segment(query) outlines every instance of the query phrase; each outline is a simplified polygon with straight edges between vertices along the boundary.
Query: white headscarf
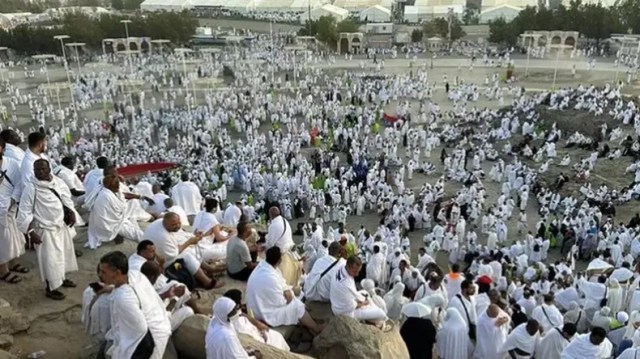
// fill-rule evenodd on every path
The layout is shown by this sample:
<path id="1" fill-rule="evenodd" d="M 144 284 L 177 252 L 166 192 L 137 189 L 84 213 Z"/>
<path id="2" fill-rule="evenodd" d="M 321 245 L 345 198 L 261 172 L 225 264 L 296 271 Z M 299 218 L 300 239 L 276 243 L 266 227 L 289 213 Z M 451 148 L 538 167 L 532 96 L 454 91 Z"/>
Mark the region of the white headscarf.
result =
<path id="1" fill-rule="evenodd" d="M 225 297 L 220 297 L 214 302 L 213 307 L 213 317 L 210 323 L 210 327 L 211 326 L 218 324 L 225 326 L 230 326 L 229 315 L 237 305 L 232 299 Z"/>
<path id="2" fill-rule="evenodd" d="M 636 330 L 633 324 L 636 322 L 640 321 L 640 311 L 637 311 L 637 310 L 632 312 L 630 316 L 628 321 L 627 326 L 625 333 L 623 337 L 627 339 L 631 339 L 634 335 L 634 333 Z"/>
<path id="3" fill-rule="evenodd" d="M 446 313 L 443 325 L 437 335 L 436 347 L 440 358 L 445 359 L 451 359 L 468 358 L 469 356 L 470 341 L 468 335 L 468 330 L 466 324 L 458 310 L 454 308 L 449 308 Z"/>
<path id="4" fill-rule="evenodd" d="M 402 306 L 409 301 L 408 299 L 403 297 L 403 294 L 405 287 L 403 283 L 396 283 L 393 287 L 391 291 L 384 296 L 384 300 L 386 305 L 388 317 L 393 320 L 397 320 L 400 318 Z"/>

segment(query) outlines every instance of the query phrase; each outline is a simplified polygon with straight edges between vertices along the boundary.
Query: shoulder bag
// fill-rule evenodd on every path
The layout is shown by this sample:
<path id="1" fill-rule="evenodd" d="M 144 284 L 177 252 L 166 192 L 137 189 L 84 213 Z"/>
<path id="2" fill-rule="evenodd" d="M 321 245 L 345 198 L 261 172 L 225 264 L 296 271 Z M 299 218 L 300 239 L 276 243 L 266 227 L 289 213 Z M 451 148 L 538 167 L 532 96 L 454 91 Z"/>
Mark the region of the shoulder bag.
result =
<path id="1" fill-rule="evenodd" d="M 468 335 L 471 340 L 474 341 L 476 340 L 476 324 L 471 322 L 469 314 L 465 304 L 460 294 L 456 294 L 456 296 L 460 301 L 462 305 L 466 315 L 468 322 L 469 330 Z"/>

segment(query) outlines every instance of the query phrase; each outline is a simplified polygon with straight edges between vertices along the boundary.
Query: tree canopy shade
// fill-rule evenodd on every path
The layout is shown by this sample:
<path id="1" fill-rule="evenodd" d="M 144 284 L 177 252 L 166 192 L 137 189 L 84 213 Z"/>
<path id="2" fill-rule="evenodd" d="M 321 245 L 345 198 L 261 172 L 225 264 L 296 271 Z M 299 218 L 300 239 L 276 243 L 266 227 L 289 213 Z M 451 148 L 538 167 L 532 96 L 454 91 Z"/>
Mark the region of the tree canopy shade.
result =
<path id="1" fill-rule="evenodd" d="M 434 37 L 448 38 L 449 34 L 449 26 L 448 21 L 444 18 L 436 18 L 431 20 L 424 23 L 423 28 L 423 33 L 427 38 Z M 451 37 L 450 41 L 454 41 L 463 37 L 465 34 L 462 28 L 461 23 L 458 19 L 454 17 L 452 21 L 451 28 Z"/>
<path id="2" fill-rule="evenodd" d="M 335 18 L 331 16 L 323 16 L 318 19 L 310 21 L 302 28 L 298 31 L 298 35 L 303 36 L 315 36 L 318 41 L 325 43 L 334 48 L 336 46 L 339 35 L 342 32 L 359 32 L 359 25 L 351 19 L 346 19 L 337 23 Z"/>
<path id="3" fill-rule="evenodd" d="M 41 53 L 57 53 L 61 52 L 59 42 L 52 38 L 56 35 L 65 34 L 70 36 L 71 41 L 86 43 L 89 48 L 100 48 L 103 38 L 120 38 L 125 37 L 125 29 L 121 21 L 124 17 L 109 15 L 104 15 L 96 19 L 80 13 L 66 15 L 60 22 L 51 27 L 38 27 L 26 25 L 21 25 L 7 31 L 0 30 L 0 44 L 8 47 L 20 54 L 31 55 Z M 183 44 L 188 42 L 194 33 L 198 22 L 186 12 L 181 13 L 163 12 L 146 14 L 144 18 L 140 17 L 132 18 L 129 27 L 129 35 L 133 37 L 142 36 L 158 39 L 167 39 L 176 44 Z"/>
<path id="4" fill-rule="evenodd" d="M 600 40 L 608 38 L 615 33 L 626 33 L 630 31 L 636 34 L 640 33 L 640 0 L 621 0 L 611 7 L 605 7 L 600 3 L 584 3 L 580 0 L 572 0 L 568 6 L 559 5 L 554 11 L 543 7 L 536 8 L 528 7 L 523 10 L 510 22 L 500 19 L 495 20 L 490 23 L 490 42 L 513 45 L 517 42 L 517 36 L 529 30 L 536 30 L 549 31 L 553 30 L 572 31 L 577 31 L 585 37 L 591 39 Z"/>

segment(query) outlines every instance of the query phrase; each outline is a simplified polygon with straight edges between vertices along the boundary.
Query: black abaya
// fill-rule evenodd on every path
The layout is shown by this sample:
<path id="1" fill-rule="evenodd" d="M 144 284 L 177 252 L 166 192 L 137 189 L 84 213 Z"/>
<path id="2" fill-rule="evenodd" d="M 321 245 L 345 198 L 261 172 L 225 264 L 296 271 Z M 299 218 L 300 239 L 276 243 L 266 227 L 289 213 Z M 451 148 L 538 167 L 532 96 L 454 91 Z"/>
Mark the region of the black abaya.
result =
<path id="1" fill-rule="evenodd" d="M 408 349 L 411 359 L 432 359 L 433 348 L 436 338 L 436 330 L 430 319 L 416 318 L 408 318 L 402 326 L 400 330 L 400 333 Z"/>

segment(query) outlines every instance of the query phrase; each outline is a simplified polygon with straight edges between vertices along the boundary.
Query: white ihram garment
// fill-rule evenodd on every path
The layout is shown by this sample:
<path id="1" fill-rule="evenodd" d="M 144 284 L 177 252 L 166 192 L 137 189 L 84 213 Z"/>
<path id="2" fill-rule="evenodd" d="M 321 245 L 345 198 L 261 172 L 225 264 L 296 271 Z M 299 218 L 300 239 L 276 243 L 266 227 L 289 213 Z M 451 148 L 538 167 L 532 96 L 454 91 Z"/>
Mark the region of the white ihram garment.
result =
<path id="1" fill-rule="evenodd" d="M 171 325 L 164 304 L 146 277 L 137 271 L 128 271 L 128 283 L 116 288 L 112 293 L 111 309 L 112 317 L 112 328 L 108 336 L 113 342 L 113 346 L 106 352 L 114 359 L 129 359 L 145 335 L 149 330 L 153 338 L 155 346 L 151 359 L 162 359 L 171 333 Z"/>
<path id="2" fill-rule="evenodd" d="M 65 184 L 58 178 L 52 175 L 52 180 L 48 182 L 35 179 L 26 184 L 22 193 L 18 211 L 17 224 L 19 230 L 26 234 L 31 226 L 42 239 L 42 244 L 36 246 L 37 255 L 41 277 L 43 281 L 47 281 L 51 290 L 55 290 L 61 286 L 65 278 L 66 273 L 78 270 L 74 247 L 72 239 L 76 231 L 66 226 L 64 220 L 63 201 L 65 206 L 72 208 L 73 204 Z M 60 199 L 50 190 L 54 190 L 59 194 Z"/>
<path id="3" fill-rule="evenodd" d="M 4 264 L 12 260 L 21 256 L 25 253 L 25 241 L 24 236 L 18 229 L 16 222 L 16 218 L 17 204 L 14 203 L 12 196 L 15 189 L 15 185 L 19 182 L 21 176 L 19 163 L 13 159 L 5 156 L 2 159 L 0 186 L 0 263 Z"/>
<path id="4" fill-rule="evenodd" d="M 88 244 L 91 249 L 96 249 L 104 242 L 112 241 L 118 234 L 126 239 L 140 242 L 143 237 L 143 233 L 137 222 L 130 220 L 129 208 L 126 201 L 121 193 L 115 193 L 109 189 L 103 187 L 98 195 L 90 213 L 88 233 Z"/>
<path id="5" fill-rule="evenodd" d="M 570 340 L 567 340 L 562 334 L 559 328 L 552 328 L 540 339 L 535 350 L 535 356 L 540 358 L 551 359 L 560 359 L 562 353 L 564 349 L 569 344 Z"/>
<path id="6" fill-rule="evenodd" d="M 346 262 L 342 257 L 334 266 L 333 263 L 337 260 L 329 254 L 316 260 L 312 268 L 305 281 L 304 286 L 305 295 L 308 300 L 312 301 L 329 302 L 330 298 L 330 292 L 332 279 L 340 268 L 344 266 Z M 322 277 L 320 275 L 332 265 L 333 265 Z"/>
<path id="7" fill-rule="evenodd" d="M 171 189 L 171 196 L 175 204 L 183 208 L 187 215 L 196 215 L 200 211 L 203 200 L 198 187 L 192 182 L 189 181 L 185 182 L 180 182 Z"/>
<path id="8" fill-rule="evenodd" d="M 160 218 L 149 225 L 144 232 L 143 239 L 151 240 L 155 245 L 158 254 L 166 258 L 166 267 L 178 259 L 183 259 L 186 267 L 191 274 L 195 274 L 202 262 L 200 252 L 196 246 L 190 246 L 179 253 L 179 246 L 186 242 L 192 235 L 186 232 L 181 229 L 176 232 L 168 232 L 163 225 L 163 219 Z"/>
<path id="9" fill-rule="evenodd" d="M 230 321 L 229 314 L 236 308 L 236 303 L 232 300 L 225 297 L 218 298 L 213 306 L 213 316 L 208 326 L 205 338 L 206 359 L 245 359 L 254 358 L 253 356 L 249 356 L 246 351 L 242 346 L 239 340 L 236 332 Z"/>
<path id="10" fill-rule="evenodd" d="M 275 268 L 265 261 L 261 261 L 251 274 L 247 283 L 246 297 L 248 309 L 253 312 L 256 319 L 264 321 L 271 326 L 274 327 L 285 325 L 297 325 L 300 319 L 305 314 L 305 306 L 300 300 L 294 297 L 292 301 L 287 303 L 283 292 L 292 288 L 286 284 L 280 272 Z"/>
<path id="11" fill-rule="evenodd" d="M 468 331 L 466 323 L 456 308 L 449 308 L 446 313 L 444 322 L 442 328 L 438 331 L 436 339 L 436 346 L 438 354 L 441 359 L 468 359 L 473 349 L 471 342 L 468 336 Z"/>

